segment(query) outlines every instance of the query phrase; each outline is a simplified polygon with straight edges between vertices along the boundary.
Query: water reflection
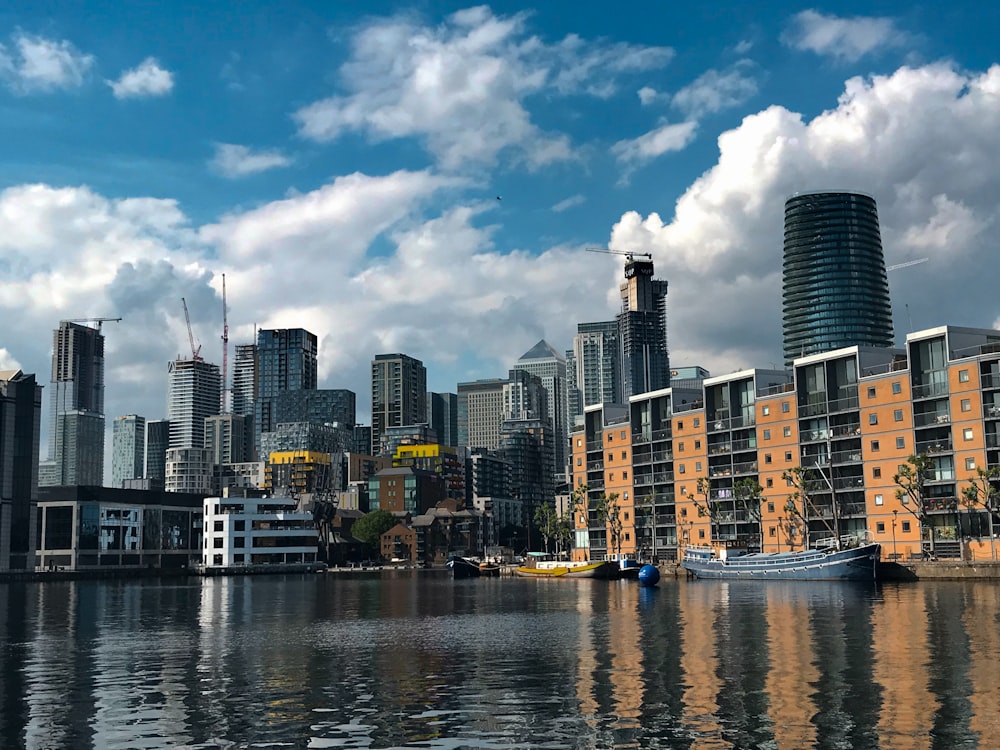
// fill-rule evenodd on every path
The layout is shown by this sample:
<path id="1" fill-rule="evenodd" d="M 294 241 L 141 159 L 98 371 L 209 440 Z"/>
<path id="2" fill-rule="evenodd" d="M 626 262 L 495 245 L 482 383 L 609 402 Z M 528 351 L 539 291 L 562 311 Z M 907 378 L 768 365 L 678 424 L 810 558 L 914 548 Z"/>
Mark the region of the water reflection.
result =
<path id="1" fill-rule="evenodd" d="M 1000 733 L 1000 589 L 993 583 L 930 583 L 880 588 L 830 584 L 771 584 L 665 581 L 654 591 L 628 582 L 487 580 L 459 582 L 426 573 L 349 576 L 338 575 L 196 580 L 173 584 L 106 582 L 0 585 L 0 746 L 34 748 L 227 748 L 274 744 L 296 747 L 551 748 L 936 748 L 991 747 Z"/>

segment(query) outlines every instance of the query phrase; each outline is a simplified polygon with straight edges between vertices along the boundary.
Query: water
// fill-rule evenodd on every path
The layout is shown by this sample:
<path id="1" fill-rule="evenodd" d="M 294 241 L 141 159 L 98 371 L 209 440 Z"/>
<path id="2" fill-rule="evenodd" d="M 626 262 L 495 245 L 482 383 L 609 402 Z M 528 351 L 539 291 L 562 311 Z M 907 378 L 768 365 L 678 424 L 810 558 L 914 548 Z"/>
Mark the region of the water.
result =
<path id="1" fill-rule="evenodd" d="M 597 748 L 993 748 L 1000 739 L 1000 586 L 986 582 L 945 582 L 876 587 L 844 584 L 663 581 L 655 591 L 627 582 L 488 579 L 453 582 L 440 573 L 404 572 L 143 582 L 0 584 L 0 748 L 100 748 Z"/>

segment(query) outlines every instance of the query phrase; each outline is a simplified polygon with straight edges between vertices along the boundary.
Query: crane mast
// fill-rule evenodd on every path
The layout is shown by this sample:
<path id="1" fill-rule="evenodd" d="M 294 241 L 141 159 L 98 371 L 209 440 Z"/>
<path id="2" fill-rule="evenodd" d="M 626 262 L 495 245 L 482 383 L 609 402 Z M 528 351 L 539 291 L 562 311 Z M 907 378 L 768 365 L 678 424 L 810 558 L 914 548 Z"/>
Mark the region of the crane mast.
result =
<path id="1" fill-rule="evenodd" d="M 228 361 L 228 348 L 229 338 L 227 309 L 226 286 L 225 275 L 223 272 L 222 279 L 223 328 L 222 339 L 223 347 L 222 370 L 222 381 L 221 396 L 222 400 L 221 409 L 221 413 L 227 413 L 228 401 L 227 395 L 228 393 L 227 379 Z"/>

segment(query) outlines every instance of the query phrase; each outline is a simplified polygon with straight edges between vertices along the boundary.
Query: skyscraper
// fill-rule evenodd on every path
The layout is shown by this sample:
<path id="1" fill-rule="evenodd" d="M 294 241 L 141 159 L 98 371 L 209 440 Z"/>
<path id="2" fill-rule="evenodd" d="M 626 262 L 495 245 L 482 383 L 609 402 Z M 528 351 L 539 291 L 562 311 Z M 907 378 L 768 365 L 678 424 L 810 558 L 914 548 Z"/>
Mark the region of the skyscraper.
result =
<path id="1" fill-rule="evenodd" d="M 401 353 L 376 355 L 371 364 L 372 408 L 372 455 L 378 455 L 383 434 L 387 428 L 424 423 L 427 415 L 426 396 L 426 369 L 421 361 Z"/>
<path id="2" fill-rule="evenodd" d="M 205 447 L 205 419 L 218 413 L 220 404 L 221 378 L 219 367 L 199 359 L 172 361 L 168 367 L 168 400 L 167 407 L 170 439 L 166 457 L 166 489 L 170 491 L 191 492 L 211 492 L 212 466 L 211 457 Z"/>
<path id="3" fill-rule="evenodd" d="M 457 438 L 459 446 L 495 450 L 500 446 L 500 426 L 505 418 L 504 401 L 504 388 L 510 383 L 508 378 L 494 378 L 460 383 L 457 387 Z"/>
<path id="4" fill-rule="evenodd" d="M 872 197 L 858 193 L 820 191 L 795 194 L 785 202 L 783 275 L 783 334 L 786 365 L 796 358 L 855 345 L 885 347 L 893 346 L 892 314 L 886 270 L 882 249 L 876 204 Z"/>
<path id="5" fill-rule="evenodd" d="M 146 426 L 146 436 L 145 478 L 162 482 L 165 478 L 166 453 L 169 447 L 170 434 L 169 430 L 170 426 L 169 420 L 148 420 Z"/>
<path id="6" fill-rule="evenodd" d="M 622 382 L 622 400 L 626 402 L 629 396 L 669 387 L 670 373 L 667 334 L 666 300 L 668 287 L 667 281 L 653 278 L 654 268 L 652 260 L 638 260 L 629 254 L 625 267 L 625 281 L 620 285 L 622 309 L 617 318 L 621 350 Z"/>
<path id="7" fill-rule="evenodd" d="M 544 340 L 540 340 L 536 345 L 522 355 L 514 365 L 513 370 L 528 372 L 539 377 L 547 395 L 547 417 L 551 424 L 555 471 L 562 474 L 566 467 L 568 443 L 567 378 L 565 357 Z"/>
<path id="8" fill-rule="evenodd" d="M 576 417 L 582 417 L 586 406 L 605 403 L 622 403 L 621 377 L 622 373 L 618 326 L 616 321 L 579 323 L 573 341 L 573 349 L 566 353 L 568 405 L 567 432 L 572 431 Z"/>
<path id="9" fill-rule="evenodd" d="M 260 433 L 272 430 L 277 423 L 274 399 L 280 394 L 291 391 L 316 390 L 318 376 L 317 357 L 318 345 L 316 335 L 304 329 L 263 329 L 258 332 L 256 351 L 254 418 L 255 450 L 260 454 Z"/>
<path id="10" fill-rule="evenodd" d="M 112 440 L 112 488 L 123 488 L 125 480 L 141 478 L 144 476 L 146 421 L 144 417 L 132 414 L 118 417 L 113 423 Z"/>
<path id="11" fill-rule="evenodd" d="M 427 392 L 427 422 L 437 435 L 440 444 L 452 447 L 459 445 L 457 431 L 457 393 L 445 393 Z"/>
<path id="12" fill-rule="evenodd" d="M 69 321 L 61 321 L 59 328 L 53 332 L 52 372 L 49 396 L 48 419 L 49 435 L 47 464 L 41 468 L 41 483 L 48 485 L 102 485 L 104 465 L 104 338 L 100 330 Z"/>
<path id="13" fill-rule="evenodd" d="M 37 540 L 38 459 L 42 389 L 36 382 L 34 375 L 23 373 L 19 370 L 0 371 L 0 571 L 13 570 L 34 571 Z"/>

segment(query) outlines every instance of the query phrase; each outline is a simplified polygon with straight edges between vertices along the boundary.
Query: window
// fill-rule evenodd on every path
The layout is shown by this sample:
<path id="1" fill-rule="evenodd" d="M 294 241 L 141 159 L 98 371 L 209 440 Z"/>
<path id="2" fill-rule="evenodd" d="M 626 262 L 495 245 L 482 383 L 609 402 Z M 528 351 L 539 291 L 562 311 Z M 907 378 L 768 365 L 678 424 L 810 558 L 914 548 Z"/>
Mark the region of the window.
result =
<path id="1" fill-rule="evenodd" d="M 896 448 L 899 449 L 905 449 L 905 438 L 901 437 L 897 437 L 896 440 Z"/>
<path id="2" fill-rule="evenodd" d="M 234 522 L 234 531 L 245 531 L 246 525 L 246 520 L 238 520 Z"/>
<path id="3" fill-rule="evenodd" d="M 967 457 L 966 460 L 966 470 L 975 470 L 975 457 Z"/>
<path id="4" fill-rule="evenodd" d="M 684 442 L 680 441 L 677 448 L 678 452 L 683 452 L 684 450 Z"/>
<path id="5" fill-rule="evenodd" d="M 903 532 L 909 532 L 911 527 L 910 526 L 910 521 L 903 521 L 901 527 Z"/>
<path id="6" fill-rule="evenodd" d="M 766 428 L 763 432 L 763 436 L 764 440 L 770 440 L 771 436 L 770 430 Z"/>
<path id="7" fill-rule="evenodd" d="M 221 520 L 215 520 L 214 523 L 214 531 L 219 532 L 224 531 L 224 522 Z"/>
<path id="8" fill-rule="evenodd" d="M 685 465 L 680 463 L 678 471 L 681 475 L 686 473 Z"/>
<path id="9" fill-rule="evenodd" d="M 683 420 L 678 420 L 677 424 L 677 428 L 678 430 L 682 430 L 684 429 L 684 425 Z"/>
<path id="10" fill-rule="evenodd" d="M 620 434 L 620 438 L 623 440 L 626 440 L 627 438 L 627 434 L 625 430 L 622 430 Z"/>
<path id="11" fill-rule="evenodd" d="M 874 497 L 874 501 L 876 506 L 882 506 L 884 503 L 884 498 L 882 494 L 876 494 Z"/>
<path id="12" fill-rule="evenodd" d="M 629 498 L 629 493 L 627 490 L 623 492 L 623 498 L 624 500 L 628 500 Z"/>
<path id="13" fill-rule="evenodd" d="M 693 426 L 696 428 L 700 426 L 700 418 L 694 418 L 693 421 Z"/>
<path id="14" fill-rule="evenodd" d="M 790 410 L 790 402 L 786 400 L 781 402 L 781 409 L 783 413 L 788 413 Z"/>
<path id="15" fill-rule="evenodd" d="M 694 443 L 694 449 L 696 450 L 700 450 L 701 448 L 701 441 L 699 440 L 695 440 Z"/>
<path id="16" fill-rule="evenodd" d="M 609 452 L 607 455 L 607 460 L 609 463 L 613 462 L 613 453 Z"/>
<path id="17" fill-rule="evenodd" d="M 627 452 L 623 450 L 621 453 L 621 458 L 622 460 L 626 460 L 627 458 Z"/>
<path id="18" fill-rule="evenodd" d="M 769 415 L 769 406 L 763 406 L 762 409 L 762 415 L 766 416 Z"/>
<path id="19" fill-rule="evenodd" d="M 872 387 L 868 387 L 867 392 L 867 396 L 870 400 L 876 397 L 876 389 L 873 385 Z"/>
<path id="20" fill-rule="evenodd" d="M 578 457 L 577 456 L 576 465 L 578 466 L 582 466 L 582 458 Z"/>
<path id="21" fill-rule="evenodd" d="M 234 538 L 234 547 L 239 548 L 245 548 L 245 537 L 240 536 Z"/>
<path id="22" fill-rule="evenodd" d="M 629 520 L 629 513 L 630 512 L 626 511 L 624 513 L 624 520 L 627 521 Z"/>
<path id="23" fill-rule="evenodd" d="M 703 529 L 699 529 L 699 534 L 698 532 L 699 539 L 704 539 L 705 537 L 705 530 Z"/>
<path id="24" fill-rule="evenodd" d="M 773 502 L 768 502 L 767 505 L 767 510 L 769 513 L 773 513 L 775 511 L 775 507 Z"/>
<path id="25" fill-rule="evenodd" d="M 902 409 L 896 409 L 893 413 L 893 418 L 895 422 L 899 422 L 903 421 L 903 413 Z"/>
<path id="26" fill-rule="evenodd" d="M 874 452 L 878 452 L 880 448 L 879 441 L 877 440 L 872 440 L 871 443 L 871 451 Z"/>
<path id="27" fill-rule="evenodd" d="M 766 487 L 768 488 L 772 488 L 773 486 L 773 478 L 767 478 L 766 481 Z"/>
<path id="28" fill-rule="evenodd" d="M 223 546 L 223 541 L 225 541 L 221 538 L 215 538 L 213 541 L 213 548 L 222 548 Z"/>
<path id="29" fill-rule="evenodd" d="M 786 425 L 783 429 L 783 436 L 786 437 L 790 437 L 791 435 L 791 427 Z"/>
<path id="30" fill-rule="evenodd" d="M 879 467 L 873 467 L 872 474 L 875 479 L 881 478 L 881 468 Z"/>
<path id="31" fill-rule="evenodd" d="M 961 399 L 961 412 L 967 412 L 971 411 L 971 403 L 970 399 Z"/>
<path id="32" fill-rule="evenodd" d="M 770 526 L 769 529 L 769 536 L 771 537 L 775 537 L 776 535 L 776 529 L 774 526 Z"/>
<path id="33" fill-rule="evenodd" d="M 869 424 L 872 425 L 877 425 L 878 423 L 878 417 L 877 413 L 874 413 L 874 412 L 869 414 Z"/>
<path id="34" fill-rule="evenodd" d="M 963 441 L 971 441 L 973 438 L 973 428 L 964 428 L 963 433 Z"/>
<path id="35" fill-rule="evenodd" d="M 902 389 L 901 381 L 893 381 L 891 388 L 893 394 L 900 394 Z"/>
<path id="36" fill-rule="evenodd" d="M 785 455 L 785 461 L 787 462 L 791 462 L 792 460 L 792 452 L 786 450 Z"/>
<path id="37" fill-rule="evenodd" d="M 885 531 L 885 523 L 883 522 L 877 522 L 876 527 L 877 532 L 880 533 L 884 533 Z"/>
<path id="38" fill-rule="evenodd" d="M 765 464 L 771 464 L 772 462 L 772 457 L 770 453 L 766 453 L 764 457 L 765 459 Z"/>
<path id="39" fill-rule="evenodd" d="M 629 532 L 625 532 L 625 541 L 630 541 L 630 534 Z M 627 519 L 627 513 L 626 515 L 626 521 Z"/>
<path id="40" fill-rule="evenodd" d="M 579 436 L 576 441 L 576 446 L 578 447 L 582 447 L 583 442 L 581 437 L 580 439 Z"/>
<path id="41" fill-rule="evenodd" d="M 959 382 L 965 383 L 969 381 L 969 369 L 964 369 L 959 371 Z"/>
<path id="42" fill-rule="evenodd" d="M 613 442 L 613 434 L 612 432 L 607 432 L 607 438 L 606 436 L 607 442 Z"/>
<path id="43" fill-rule="evenodd" d="M 610 472 L 608 477 L 608 481 L 610 482 L 614 482 L 615 480 L 615 476 L 614 472 Z"/>
<path id="44" fill-rule="evenodd" d="M 681 516 L 686 518 L 687 514 L 687 508 L 682 508 L 681 511 Z M 685 488 L 681 486 L 681 494 L 684 495 L 685 493 Z"/>
<path id="45" fill-rule="evenodd" d="M 626 471 L 622 471 L 622 478 L 623 480 L 627 480 L 628 478 L 628 472 Z"/>
<path id="46" fill-rule="evenodd" d="M 702 470 L 702 462 L 698 461 L 696 461 L 696 472 L 701 472 Z"/>

